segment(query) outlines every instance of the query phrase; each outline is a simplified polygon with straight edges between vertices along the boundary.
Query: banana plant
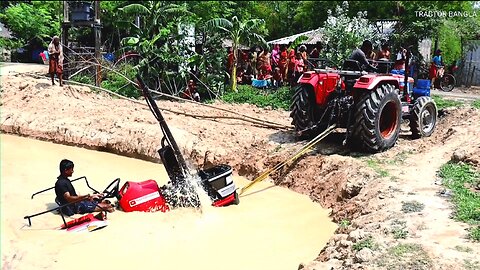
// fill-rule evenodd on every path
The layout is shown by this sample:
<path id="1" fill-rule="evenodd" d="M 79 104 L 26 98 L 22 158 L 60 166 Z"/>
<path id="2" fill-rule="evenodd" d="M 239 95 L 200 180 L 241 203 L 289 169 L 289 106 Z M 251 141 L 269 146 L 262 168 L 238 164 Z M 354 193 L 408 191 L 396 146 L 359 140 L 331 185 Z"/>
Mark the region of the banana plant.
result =
<path id="1" fill-rule="evenodd" d="M 255 42 L 261 43 L 264 47 L 268 48 L 267 42 L 265 40 L 258 32 L 265 23 L 263 19 L 249 19 L 241 22 L 236 16 L 233 16 L 231 20 L 223 18 L 215 18 L 210 20 L 205 23 L 205 28 L 213 30 L 218 30 L 224 34 L 230 39 L 232 40 L 233 60 L 233 67 L 231 73 L 231 90 L 237 92 L 236 70 L 238 59 L 238 48 L 240 44 L 251 45 Z"/>
<path id="2" fill-rule="evenodd" d="M 179 32 L 179 25 L 183 22 L 188 22 L 189 18 L 192 14 L 188 11 L 186 5 L 179 5 L 162 1 L 147 1 L 140 3 L 133 3 L 119 9 L 122 12 L 131 16 L 131 31 L 130 36 L 123 38 L 121 42 L 122 48 L 127 51 L 134 51 L 140 55 L 141 59 L 137 67 L 145 78 L 145 82 L 153 81 L 158 83 L 153 88 L 159 88 L 159 78 L 168 73 L 171 68 L 176 66 L 187 60 L 182 57 L 182 52 L 185 48 L 177 41 L 182 39 L 182 35 Z M 134 17 L 136 18 L 134 24 Z"/>

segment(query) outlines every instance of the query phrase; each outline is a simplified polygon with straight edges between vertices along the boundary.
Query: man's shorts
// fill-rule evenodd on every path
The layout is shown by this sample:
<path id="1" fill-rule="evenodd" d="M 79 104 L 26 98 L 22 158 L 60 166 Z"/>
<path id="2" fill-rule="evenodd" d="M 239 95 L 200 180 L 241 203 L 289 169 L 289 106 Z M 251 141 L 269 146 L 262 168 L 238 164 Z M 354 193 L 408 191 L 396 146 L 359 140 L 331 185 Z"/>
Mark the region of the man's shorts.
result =
<path id="1" fill-rule="evenodd" d="M 90 213 L 94 212 L 95 209 L 98 204 L 98 203 L 90 201 L 82 201 L 75 204 L 76 212 L 76 213 L 81 214 Z"/>

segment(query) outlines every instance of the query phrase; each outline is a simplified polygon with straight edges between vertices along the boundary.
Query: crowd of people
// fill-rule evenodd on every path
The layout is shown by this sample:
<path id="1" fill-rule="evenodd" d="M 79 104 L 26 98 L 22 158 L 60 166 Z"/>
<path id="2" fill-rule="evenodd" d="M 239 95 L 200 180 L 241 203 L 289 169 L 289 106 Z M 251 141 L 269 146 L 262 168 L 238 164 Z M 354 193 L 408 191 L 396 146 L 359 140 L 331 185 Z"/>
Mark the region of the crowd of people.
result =
<path id="1" fill-rule="evenodd" d="M 236 75 L 237 83 L 244 84 L 255 85 L 255 81 L 267 81 L 268 85 L 273 87 L 288 86 L 294 86 L 303 72 L 313 67 L 318 68 L 321 62 L 327 60 L 321 58 L 323 47 L 321 42 L 317 42 L 309 51 L 306 45 L 301 45 L 296 48 L 292 47 L 291 43 L 287 45 L 283 44 L 275 44 L 271 52 L 261 47 L 255 46 L 248 50 L 238 50 L 237 57 L 237 70 Z M 400 70 L 405 69 L 406 49 L 400 47 L 397 53 L 392 56 L 388 43 L 383 43 L 378 50 L 374 50 L 372 43 L 366 39 L 360 47 L 352 52 L 350 59 L 358 61 L 363 70 L 378 72 L 388 72 L 393 69 Z M 234 67 L 234 54 L 230 47 L 227 60 L 227 69 L 229 75 Z"/>
<path id="2" fill-rule="evenodd" d="M 315 47 L 308 53 L 306 45 L 302 45 L 295 49 L 290 45 L 283 45 L 275 44 L 272 50 L 270 51 L 261 47 L 254 46 L 248 51 L 239 50 L 237 55 L 237 82 L 240 84 L 250 84 L 257 80 L 263 80 L 268 81 L 271 86 L 278 87 L 285 85 L 294 85 L 302 73 L 307 70 L 309 58 L 318 58 L 322 49 L 321 43 L 317 43 Z M 229 75 L 234 67 L 234 55 L 231 48 L 228 55 L 227 67 Z"/>

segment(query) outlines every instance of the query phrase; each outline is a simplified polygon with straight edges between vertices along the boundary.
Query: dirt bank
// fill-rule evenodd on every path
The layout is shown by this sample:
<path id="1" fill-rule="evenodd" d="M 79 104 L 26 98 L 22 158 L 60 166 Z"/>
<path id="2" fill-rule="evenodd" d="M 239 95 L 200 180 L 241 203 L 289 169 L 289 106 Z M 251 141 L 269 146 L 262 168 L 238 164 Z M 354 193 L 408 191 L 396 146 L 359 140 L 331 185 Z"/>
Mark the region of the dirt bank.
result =
<path id="1" fill-rule="evenodd" d="M 301 266 L 306 269 L 321 269 L 333 266 L 337 269 L 367 268 L 391 269 L 396 267 L 410 269 L 451 269 L 462 268 L 467 262 L 476 263 L 480 254 L 480 245 L 466 240 L 466 225 L 452 221 L 449 217 L 451 211 L 449 202 L 436 194 L 443 188 L 437 184 L 436 172 L 441 165 L 449 160 L 455 151 L 464 152 L 464 160 L 479 165 L 480 141 L 476 140 L 480 131 L 480 111 L 471 108 L 447 109 L 433 137 L 411 141 L 407 133 L 403 134 L 396 146 L 388 151 L 374 155 L 364 155 L 350 152 L 341 146 L 341 136 L 331 135 L 312 152 L 273 176 L 271 181 L 307 195 L 324 206 L 333 208 L 332 216 L 341 226 L 326 248 L 321 253 L 316 261 Z M 2 76 L 1 130 L 5 132 L 113 152 L 146 159 L 156 159 L 161 136 L 160 128 L 146 106 L 96 93 L 87 88 L 68 86 L 62 88 L 49 86 L 47 79 L 35 79 L 25 76 Z M 295 142 L 291 131 L 270 129 L 242 121 L 222 118 L 214 119 L 196 118 L 165 112 L 165 117 L 184 154 L 197 166 L 207 163 L 228 163 L 234 167 L 235 172 L 250 179 L 286 158 L 305 142 Z M 248 105 L 233 105 L 216 103 L 221 107 L 286 125 L 291 123 L 287 111 L 261 109 Z M 193 114 L 225 116 L 225 113 L 187 103 L 158 101 L 159 107 Z M 425 204 L 424 210 L 417 213 L 402 213 L 402 201 L 414 201 Z M 392 256 L 392 249 L 400 245 L 412 247 L 400 255 Z M 398 227 L 407 233 L 406 239 L 396 239 L 393 232 Z M 452 248 L 456 246 L 467 247 L 474 251 L 464 252 Z M 359 248 L 368 238 L 372 245 L 364 248 Z M 412 259 L 412 253 L 422 255 Z"/>

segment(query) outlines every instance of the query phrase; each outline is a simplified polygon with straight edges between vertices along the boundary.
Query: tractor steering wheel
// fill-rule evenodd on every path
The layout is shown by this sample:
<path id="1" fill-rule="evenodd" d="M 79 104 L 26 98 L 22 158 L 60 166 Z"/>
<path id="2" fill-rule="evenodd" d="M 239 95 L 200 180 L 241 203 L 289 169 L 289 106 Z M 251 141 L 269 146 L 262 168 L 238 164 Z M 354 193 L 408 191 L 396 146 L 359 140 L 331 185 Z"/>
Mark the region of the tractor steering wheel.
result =
<path id="1" fill-rule="evenodd" d="M 120 178 L 118 178 L 114 180 L 105 188 L 106 189 L 102 192 L 104 195 L 103 199 L 116 197 L 118 200 L 119 196 L 119 188 Z"/>

